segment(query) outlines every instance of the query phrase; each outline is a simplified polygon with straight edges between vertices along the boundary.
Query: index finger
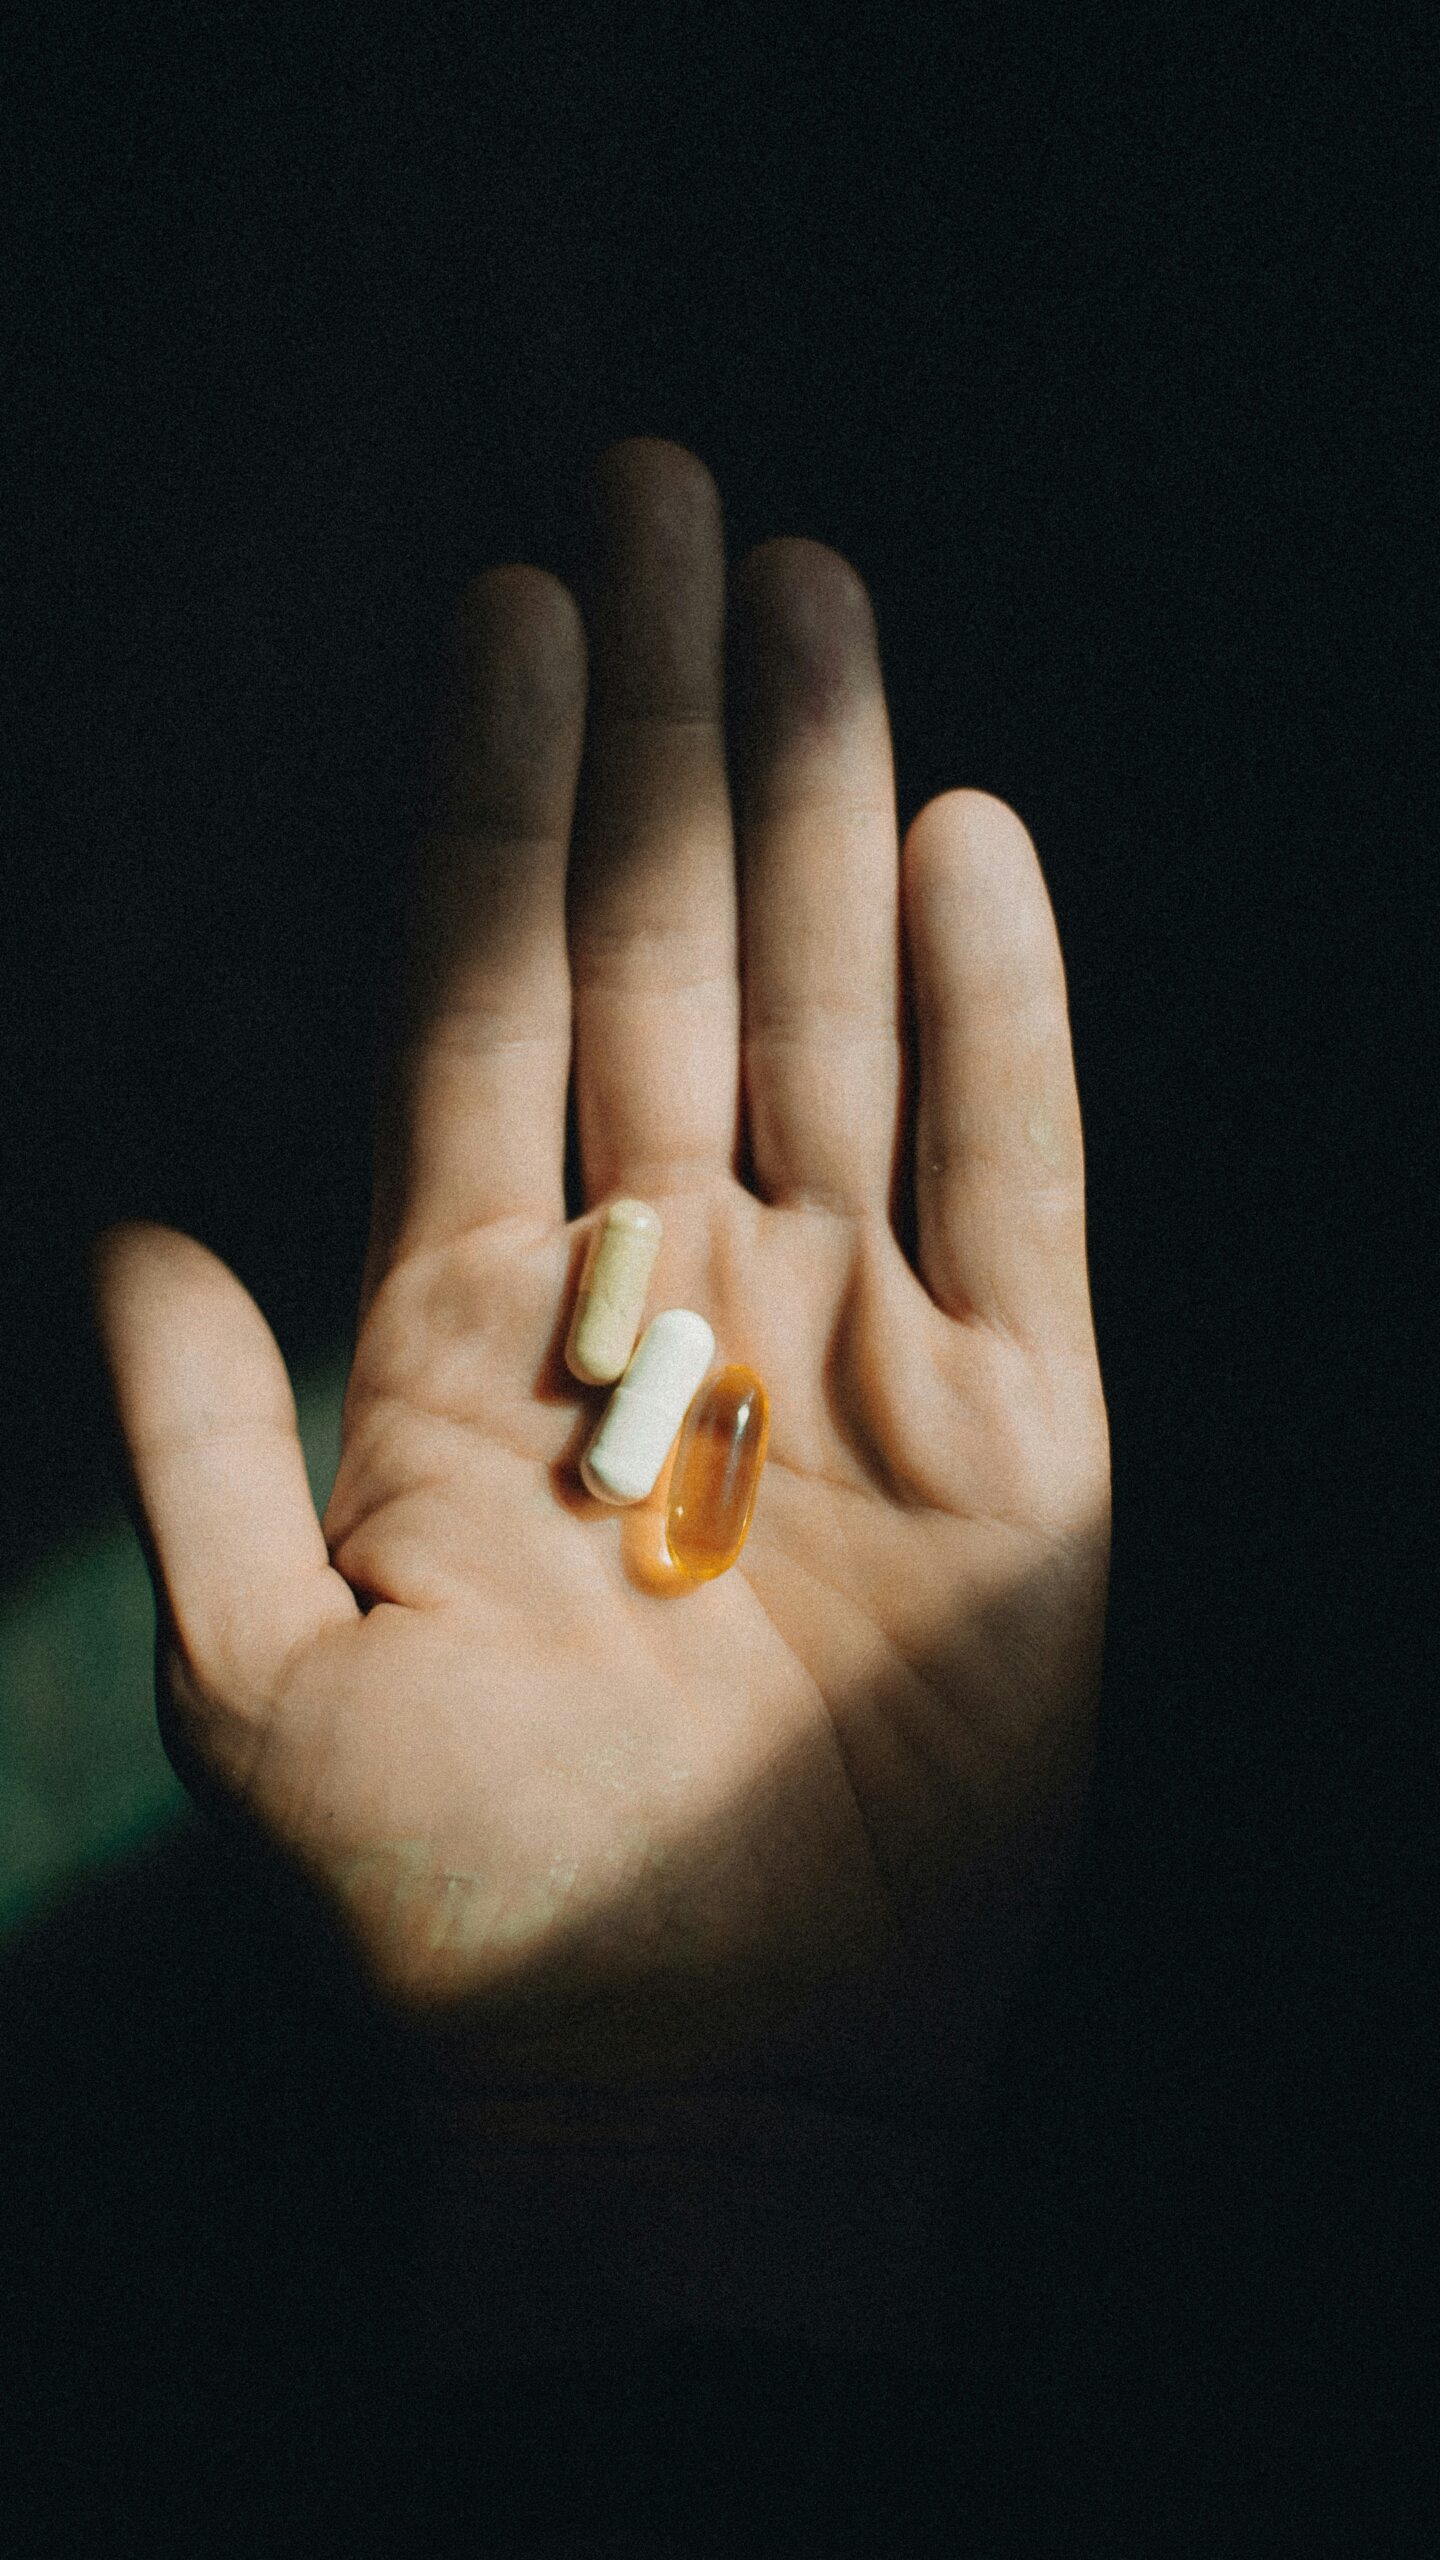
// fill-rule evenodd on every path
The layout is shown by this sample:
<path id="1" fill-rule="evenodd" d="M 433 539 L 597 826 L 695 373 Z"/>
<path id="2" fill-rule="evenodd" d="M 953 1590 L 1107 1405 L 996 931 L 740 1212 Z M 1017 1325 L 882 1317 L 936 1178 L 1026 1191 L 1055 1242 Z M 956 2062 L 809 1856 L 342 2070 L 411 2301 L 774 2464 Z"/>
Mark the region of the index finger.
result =
<path id="1" fill-rule="evenodd" d="M 484 572 L 465 590 L 452 627 L 448 687 L 435 724 L 427 821 L 416 861 L 397 1035 L 377 1131 L 374 1209 L 362 1305 L 391 1259 L 502 1217 L 563 1223 L 565 1110 L 570 1056 L 570 986 L 565 934 L 566 865 L 584 727 L 585 643 L 579 610 L 568 590 L 545 570 L 510 564 Z"/>

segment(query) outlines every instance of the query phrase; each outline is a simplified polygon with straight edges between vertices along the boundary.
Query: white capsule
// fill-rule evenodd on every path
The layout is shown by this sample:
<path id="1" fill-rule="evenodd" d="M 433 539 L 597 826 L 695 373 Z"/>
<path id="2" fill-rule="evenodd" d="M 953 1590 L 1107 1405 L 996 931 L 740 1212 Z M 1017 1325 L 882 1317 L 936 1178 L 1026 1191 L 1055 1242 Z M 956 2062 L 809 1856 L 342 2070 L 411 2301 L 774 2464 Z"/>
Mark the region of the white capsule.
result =
<path id="1" fill-rule="evenodd" d="M 572 1374 L 587 1384 L 608 1384 L 620 1378 L 633 1351 L 662 1234 L 661 1222 L 655 1210 L 634 1199 L 614 1200 L 593 1229 L 585 1260 L 564 1356 Z"/>
<path id="2" fill-rule="evenodd" d="M 658 1315 L 647 1328 L 624 1375 L 610 1397 L 596 1433 L 581 1462 L 581 1476 L 590 1492 L 605 1502 L 626 1504 L 644 1500 L 651 1492 L 688 1409 L 714 1357 L 715 1339 L 712 1329 L 696 1312 L 673 1308 Z"/>

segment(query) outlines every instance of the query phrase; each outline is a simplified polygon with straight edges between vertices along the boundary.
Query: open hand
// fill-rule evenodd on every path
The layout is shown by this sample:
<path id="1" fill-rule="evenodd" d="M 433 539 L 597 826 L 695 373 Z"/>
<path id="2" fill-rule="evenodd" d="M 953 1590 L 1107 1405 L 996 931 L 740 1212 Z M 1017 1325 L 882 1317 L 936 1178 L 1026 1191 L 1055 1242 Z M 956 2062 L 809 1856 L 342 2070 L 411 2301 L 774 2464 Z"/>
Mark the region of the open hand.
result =
<path id="1" fill-rule="evenodd" d="M 162 1724 L 182 1773 L 204 1773 L 317 1889 L 386 2005 L 464 2045 L 492 2078 L 645 2080 L 771 2051 L 823 2018 L 860 2079 L 907 1999 L 939 1998 L 940 2074 L 969 2069 L 967 2036 L 1005 1995 L 1082 1803 L 1099 1660 L 1107 1545 L 1107 1436 L 1085 1278 L 1081 1139 L 1058 943 L 1034 848 L 1016 815 L 980 791 L 942 793 L 897 841 L 891 750 L 871 611 L 856 573 L 818 542 L 765 542 L 738 569 L 732 598 L 741 709 L 727 775 L 724 547 L 715 485 L 685 450 L 640 438 L 610 449 L 596 471 L 602 578 L 587 627 L 569 590 L 540 568 L 493 568 L 464 592 L 433 766 L 433 822 L 420 849 L 400 1034 L 378 1135 L 374 1216 L 336 1481 L 323 1524 L 314 1515 L 282 1356 L 254 1300 L 203 1245 L 148 1223 L 111 1228 L 94 1249 L 95 1300 L 160 1608 Z M 585 1495 L 575 1465 L 604 1400 L 570 1380 L 560 1353 L 593 1210 L 622 1191 L 652 1203 L 665 1229 L 647 1307 L 692 1306 L 770 1391 L 771 1449 L 748 1546 L 730 1573 L 677 1590 L 658 1565 L 657 1510 L 618 1515 Z M 566 1096 L 572 1090 L 587 1210 L 566 1220 Z M 913 1174 L 913 1257 L 895 1228 Z"/>

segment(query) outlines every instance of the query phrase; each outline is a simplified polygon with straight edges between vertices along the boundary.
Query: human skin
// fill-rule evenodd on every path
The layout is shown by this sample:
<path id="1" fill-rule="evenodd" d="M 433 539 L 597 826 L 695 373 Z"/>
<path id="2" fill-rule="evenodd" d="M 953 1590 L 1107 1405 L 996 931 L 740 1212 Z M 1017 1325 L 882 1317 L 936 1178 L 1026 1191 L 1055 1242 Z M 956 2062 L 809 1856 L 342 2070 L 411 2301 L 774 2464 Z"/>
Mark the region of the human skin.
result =
<path id="1" fill-rule="evenodd" d="M 751 2067 L 857 2095 L 928 2078 L 967 2086 L 1066 1869 L 1091 1763 L 1108 1548 L 1108 1442 L 1085 1270 L 1082 1145 L 1059 946 L 1035 850 L 1018 816 L 981 790 L 944 791 L 900 838 L 873 610 L 855 570 L 818 541 L 765 541 L 728 581 L 719 495 L 703 463 L 675 444 L 639 437 L 610 448 L 594 469 L 598 574 L 585 608 L 545 569 L 506 564 L 474 578 L 458 602 L 429 776 L 338 1472 L 323 1523 L 313 1508 L 282 1354 L 243 1284 L 198 1241 L 147 1222 L 109 1228 L 92 1249 L 93 1299 L 157 1600 L 161 1727 L 179 1771 L 298 1879 L 384 2012 L 488 2088 L 649 2087 Z M 665 1572 L 659 1504 L 621 1515 L 586 1495 L 575 1466 L 604 1401 L 566 1373 L 561 1351 L 590 1224 L 617 1193 L 651 1202 L 665 1225 L 647 1308 L 695 1307 L 770 1392 L 770 1451 L 749 1543 L 729 1573 L 695 1588 Z M 566 1094 L 572 1092 L 586 1207 L 566 1220 Z"/>

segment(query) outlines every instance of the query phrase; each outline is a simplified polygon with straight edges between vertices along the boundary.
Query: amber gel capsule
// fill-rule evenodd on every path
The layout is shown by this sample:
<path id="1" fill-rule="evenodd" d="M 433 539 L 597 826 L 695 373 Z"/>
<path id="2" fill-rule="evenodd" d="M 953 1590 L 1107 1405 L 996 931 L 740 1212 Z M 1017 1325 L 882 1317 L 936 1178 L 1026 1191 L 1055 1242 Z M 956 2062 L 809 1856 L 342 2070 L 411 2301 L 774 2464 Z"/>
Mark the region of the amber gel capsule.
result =
<path id="1" fill-rule="evenodd" d="M 767 1394 L 757 1375 L 741 1365 L 730 1365 L 707 1382 L 690 1407 L 679 1441 L 669 1486 L 666 1538 L 672 1561 L 694 1579 L 714 1578 L 735 1563 L 749 1531 L 768 1439 L 769 1411 Z"/>
<path id="2" fill-rule="evenodd" d="M 662 1239 L 662 1220 L 648 1205 L 633 1199 L 613 1200 L 591 1233 L 564 1355 L 571 1373 L 586 1384 L 610 1384 L 622 1377 L 635 1346 L 647 1290 Z"/>

